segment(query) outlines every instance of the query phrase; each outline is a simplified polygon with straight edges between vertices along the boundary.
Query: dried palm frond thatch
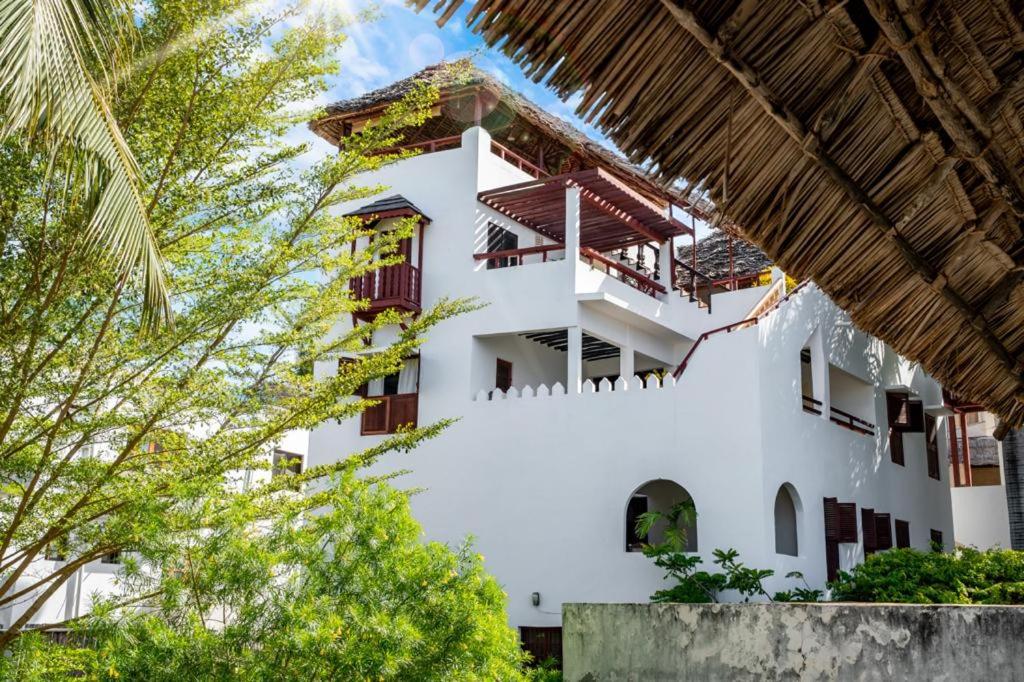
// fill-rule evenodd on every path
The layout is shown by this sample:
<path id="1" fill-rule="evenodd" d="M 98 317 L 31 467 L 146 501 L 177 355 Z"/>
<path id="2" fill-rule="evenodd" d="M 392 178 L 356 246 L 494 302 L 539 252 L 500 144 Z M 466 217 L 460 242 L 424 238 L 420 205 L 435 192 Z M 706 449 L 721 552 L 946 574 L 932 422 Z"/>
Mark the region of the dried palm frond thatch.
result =
<path id="1" fill-rule="evenodd" d="M 465 20 L 492 45 L 497 44 L 535 80 L 544 80 L 563 97 L 582 92 L 578 113 L 601 128 L 634 163 L 648 164 L 665 184 L 682 178 L 708 188 L 718 209 L 789 274 L 813 278 L 862 327 L 920 364 L 957 394 L 982 404 L 1011 424 L 1024 423 L 1024 243 L 1020 220 L 1024 213 L 1024 24 L 1010 0 L 935 0 L 925 10 L 906 0 L 707 0 L 559 1 L 551 0 L 476 0 Z M 444 23 L 464 4 L 463 0 L 442 0 L 433 5 Z M 431 0 L 412 0 L 422 10 Z"/>

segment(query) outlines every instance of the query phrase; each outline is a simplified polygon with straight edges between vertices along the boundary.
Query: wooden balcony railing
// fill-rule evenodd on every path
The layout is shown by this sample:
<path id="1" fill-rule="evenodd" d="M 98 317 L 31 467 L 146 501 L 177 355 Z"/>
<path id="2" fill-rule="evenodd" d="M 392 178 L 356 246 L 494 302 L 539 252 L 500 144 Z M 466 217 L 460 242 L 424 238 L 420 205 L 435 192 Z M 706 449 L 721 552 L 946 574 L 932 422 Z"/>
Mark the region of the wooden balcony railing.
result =
<path id="1" fill-rule="evenodd" d="M 364 410 L 361 416 L 361 435 L 371 435 L 390 434 L 394 433 L 402 426 L 416 427 L 418 415 L 418 393 L 378 396 L 368 396 L 369 400 L 379 401 L 379 403 Z"/>
<path id="2" fill-rule="evenodd" d="M 875 436 L 875 425 L 835 407 L 830 405 L 830 421 L 850 430 L 863 435 Z"/>
<path id="3" fill-rule="evenodd" d="M 350 280 L 350 292 L 355 299 L 365 299 L 371 302 L 367 312 L 374 313 L 391 307 L 414 312 L 419 311 L 421 302 L 421 282 L 419 270 L 406 262 L 382 267 Z"/>
<path id="4" fill-rule="evenodd" d="M 864 435 L 875 436 L 875 425 L 840 409 L 830 405 L 829 412 L 830 410 L 829 418 L 831 422 L 855 432 Z M 804 411 L 818 415 L 822 414 L 823 405 L 822 401 L 817 400 L 812 397 L 806 395 L 802 395 L 803 409 Z"/>
<path id="5" fill-rule="evenodd" d="M 592 265 L 598 264 L 604 266 L 606 272 L 611 276 L 613 272 L 618 275 L 616 278 L 644 293 L 654 297 L 659 293 L 666 294 L 667 290 L 662 284 L 633 269 L 606 256 L 589 247 L 580 247 L 581 257 Z"/>
<path id="6" fill-rule="evenodd" d="M 543 169 L 502 145 L 492 139 L 491 148 L 492 153 L 508 163 L 515 166 L 521 170 L 537 179 L 548 177 L 550 174 Z"/>
<path id="7" fill-rule="evenodd" d="M 447 137 L 399 145 L 385 149 L 380 150 L 375 154 L 387 154 L 396 153 L 402 151 L 420 151 L 424 153 L 429 153 L 461 147 L 461 135 L 456 135 Z"/>
<path id="8" fill-rule="evenodd" d="M 495 261 L 496 267 L 510 267 L 524 264 L 527 256 L 538 256 L 536 262 L 548 262 L 550 253 L 564 250 L 564 245 L 558 244 L 550 244 L 523 248 L 472 254 L 475 260 Z"/>

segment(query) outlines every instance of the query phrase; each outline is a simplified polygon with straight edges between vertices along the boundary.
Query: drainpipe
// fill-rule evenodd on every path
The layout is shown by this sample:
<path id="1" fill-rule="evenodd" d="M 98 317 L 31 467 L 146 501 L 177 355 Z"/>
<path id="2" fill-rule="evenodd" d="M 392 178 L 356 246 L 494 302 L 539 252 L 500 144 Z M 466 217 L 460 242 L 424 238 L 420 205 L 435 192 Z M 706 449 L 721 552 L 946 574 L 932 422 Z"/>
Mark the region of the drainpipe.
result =
<path id="1" fill-rule="evenodd" d="M 1003 439 L 1002 444 L 1004 463 L 1004 479 L 1008 510 L 1011 548 L 1015 550 L 1024 550 L 1024 429 L 1011 429 Z"/>

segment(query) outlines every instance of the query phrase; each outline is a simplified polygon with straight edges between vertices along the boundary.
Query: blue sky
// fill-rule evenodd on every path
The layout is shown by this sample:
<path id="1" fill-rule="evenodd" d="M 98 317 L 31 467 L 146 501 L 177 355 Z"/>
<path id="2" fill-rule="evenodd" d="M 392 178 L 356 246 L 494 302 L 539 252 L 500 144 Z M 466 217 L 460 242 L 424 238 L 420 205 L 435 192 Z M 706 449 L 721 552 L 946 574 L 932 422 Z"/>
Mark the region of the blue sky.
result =
<path id="1" fill-rule="evenodd" d="M 346 30 L 348 38 L 339 56 L 342 72 L 331 81 L 329 91 L 314 105 L 320 105 L 357 96 L 405 77 L 431 64 L 471 56 L 475 64 L 552 113 L 564 118 L 593 138 L 611 147 L 610 143 L 594 128 L 586 125 L 573 113 L 575 102 L 563 102 L 547 89 L 524 78 L 519 68 L 497 50 L 486 47 L 481 38 L 471 33 L 464 23 L 465 7 L 443 28 L 438 28 L 435 22 L 436 16 L 427 10 L 419 14 L 404 6 L 401 0 L 385 0 L 374 3 L 380 18 L 371 22 L 355 23 Z M 294 131 L 293 139 L 311 142 L 317 156 L 330 152 L 331 146 L 303 129 Z M 367 5 L 357 1 L 351 3 L 350 10 L 358 10 Z"/>
<path id="2" fill-rule="evenodd" d="M 563 118 L 595 140 L 614 150 L 615 146 L 595 128 L 586 124 L 574 113 L 577 96 L 564 103 L 545 86 L 526 79 L 519 68 L 496 49 L 488 48 L 480 37 L 471 32 L 464 22 L 469 2 L 441 29 L 435 24 L 436 16 L 427 9 L 418 14 L 404 5 L 404 0 L 378 0 L 372 4 L 377 9 L 378 19 L 369 22 L 353 23 L 346 31 L 348 38 L 339 55 L 341 73 L 330 82 L 330 88 L 314 106 L 319 106 L 357 96 L 410 75 L 431 64 L 471 57 L 476 65 L 553 114 Z M 334 151 L 330 145 L 300 125 L 289 136 L 289 142 L 306 141 L 312 147 L 303 161 L 310 162 Z M 362 0 L 335 0 L 343 5 L 348 12 L 353 14 L 371 5 Z M 698 238 L 706 234 L 707 227 L 698 220 Z"/>

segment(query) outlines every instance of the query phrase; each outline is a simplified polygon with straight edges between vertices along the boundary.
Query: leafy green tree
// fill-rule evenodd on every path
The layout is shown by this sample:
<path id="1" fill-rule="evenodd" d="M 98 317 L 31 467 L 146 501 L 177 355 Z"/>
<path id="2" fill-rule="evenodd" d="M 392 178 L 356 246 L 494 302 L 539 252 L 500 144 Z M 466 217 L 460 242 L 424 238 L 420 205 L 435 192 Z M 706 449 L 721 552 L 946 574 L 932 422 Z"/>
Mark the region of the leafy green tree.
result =
<path id="1" fill-rule="evenodd" d="M 221 586 L 199 575 L 194 556 L 208 556 L 226 571 L 285 565 L 299 556 L 249 565 L 242 558 L 266 548 L 258 543 L 231 551 L 231 538 L 241 529 L 278 528 L 283 514 L 296 521 L 331 499 L 329 493 L 298 497 L 289 490 L 359 468 L 388 451 L 409 449 L 442 431 L 446 421 L 399 433 L 357 454 L 337 453 L 339 461 L 243 494 L 230 485 L 232 472 L 265 466 L 265 457 L 286 431 L 357 416 L 367 403 L 352 394 L 370 379 L 396 372 L 433 325 L 468 308 L 464 301 L 444 301 L 414 318 L 389 313 L 349 334 L 330 335 L 332 323 L 361 306 L 347 295 L 348 279 L 397 260 L 396 245 L 411 229 L 411 223 L 374 242 L 373 252 L 351 253 L 348 245 L 366 229 L 331 212 L 339 203 L 368 197 L 382 188 L 354 186 L 353 175 L 393 162 L 398 155 L 377 153 L 395 145 L 403 128 L 423 122 L 438 92 L 426 82 L 335 155 L 300 173 L 293 162 L 305 149 L 282 142 L 284 132 L 311 115 L 300 106 L 325 89 L 325 78 L 338 70 L 332 56 L 343 40 L 341 20 L 288 6 L 260 16 L 241 0 L 152 0 L 134 6 L 118 19 L 138 23 L 118 84 L 110 89 L 111 114 L 138 161 L 140 191 L 171 287 L 175 325 L 145 335 L 148 288 L 99 263 L 83 245 L 100 198 L 95 186 L 82 182 L 77 150 L 17 136 L 0 141 L 0 406 L 0 608 L 19 607 L 11 627 L 0 633 L 0 648 L 30 659 L 41 645 L 15 642 L 39 608 L 85 564 L 115 551 L 125 556 L 126 590 L 121 604 L 147 605 L 166 618 L 164 635 L 198 639 L 188 655 L 226 653 L 198 624 L 214 615 L 205 605 L 244 604 L 242 573 Z M 471 557 L 448 557 L 436 546 L 417 556 L 403 537 L 386 565 L 377 566 L 380 594 L 448 564 L 463 586 L 446 603 L 452 640 L 462 642 L 463 628 L 501 640 L 508 635 L 480 611 L 500 612 L 500 600 Z M 334 378 L 313 382 L 308 364 L 365 346 L 376 328 L 401 322 L 404 330 L 395 344 L 359 362 L 345 364 Z M 427 611 L 406 605 L 407 621 L 386 622 L 384 611 L 369 614 L 379 636 L 426 638 Z M 403 649 L 400 641 L 393 651 L 421 651 L 469 669 L 470 654 L 455 663 L 443 643 Z M 208 596 L 193 587 L 194 611 L 181 610 L 182 585 L 175 576 L 215 592 Z M 401 551 L 419 563 L 389 582 Z M 160 643 L 154 621 L 125 623 Z M 63 562 L 40 562 L 50 548 L 59 548 Z M 303 632 L 277 633 L 299 645 Z M 128 652 L 125 666 L 144 660 Z M 221 616 L 245 617 L 240 608 Z M 298 625 L 300 613 L 281 624 Z M 112 620 L 119 604 L 107 605 Z M 115 632 L 103 641 L 121 642 Z"/>
<path id="2" fill-rule="evenodd" d="M 237 499 L 228 513 L 232 521 L 195 540 L 191 554 L 178 556 L 160 572 L 160 600 L 154 600 L 152 612 L 102 612 L 81 631 L 91 647 L 64 653 L 56 659 L 44 653 L 60 648 L 34 641 L 16 653 L 9 672 L 17 674 L 37 661 L 46 661 L 54 672 L 82 671 L 97 679 L 196 680 L 357 680 L 520 680 L 522 657 L 516 634 L 505 623 L 505 596 L 495 581 L 484 573 L 481 559 L 466 545 L 454 551 L 437 543 L 423 543 L 421 527 L 410 516 L 406 495 L 382 484 L 360 481 L 351 471 L 339 475 L 317 496 L 326 508 L 322 513 L 311 512 L 303 503 L 277 518 L 263 533 L 248 533 L 253 507 Z"/>

